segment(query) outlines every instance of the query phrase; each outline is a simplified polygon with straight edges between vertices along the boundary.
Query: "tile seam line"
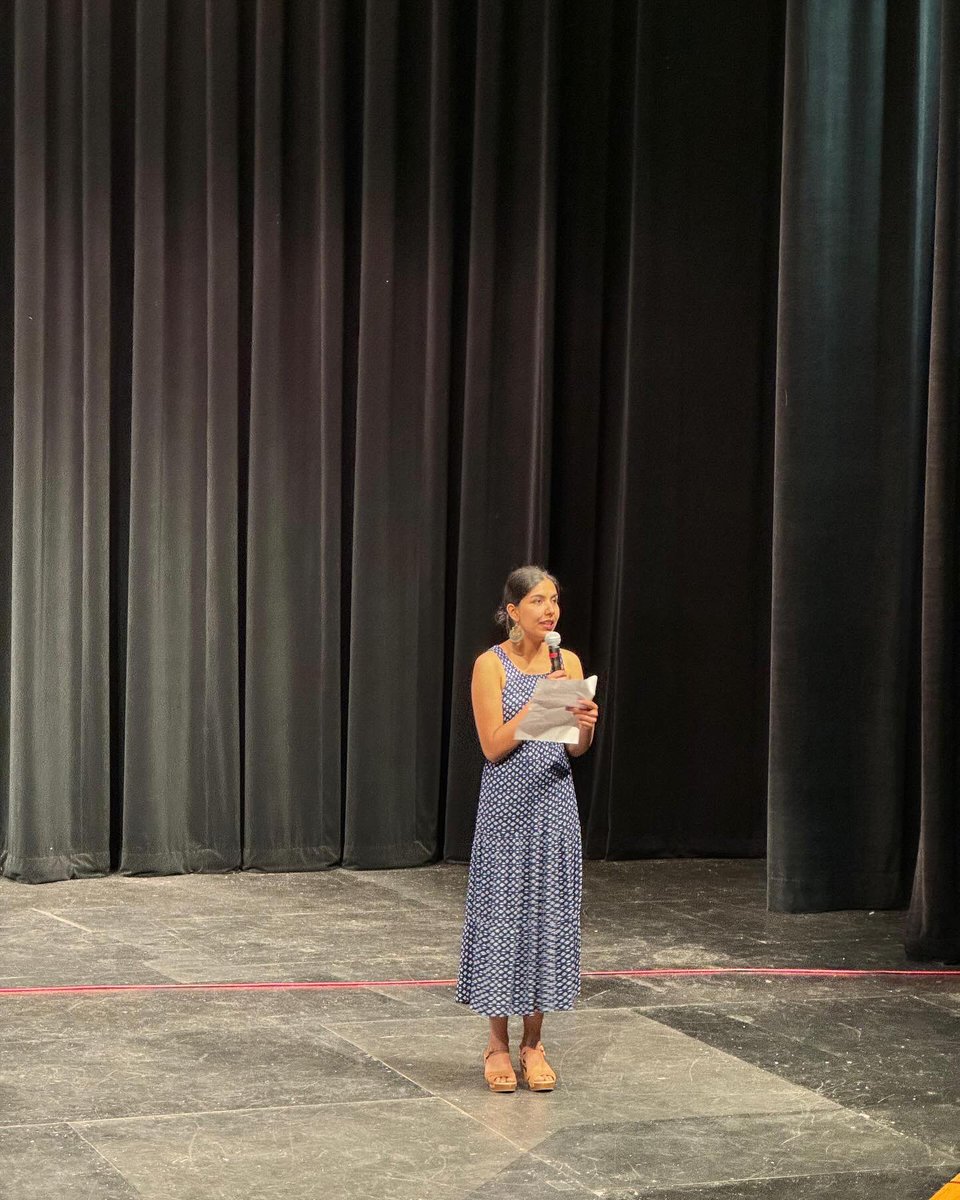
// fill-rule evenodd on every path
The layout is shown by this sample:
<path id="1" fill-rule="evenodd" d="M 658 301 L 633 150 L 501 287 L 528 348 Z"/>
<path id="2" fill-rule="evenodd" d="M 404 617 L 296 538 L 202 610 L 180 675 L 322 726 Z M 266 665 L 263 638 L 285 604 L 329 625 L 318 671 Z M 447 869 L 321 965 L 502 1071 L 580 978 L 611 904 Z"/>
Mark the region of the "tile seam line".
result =
<path id="1" fill-rule="evenodd" d="M 502 1130 L 491 1125 L 480 1117 L 462 1108 L 449 1097 L 433 1091 L 403 1071 L 375 1055 L 341 1030 L 319 1021 L 320 1026 L 333 1036 L 342 1040 L 376 1061 L 382 1063 L 387 1069 L 403 1078 L 425 1093 L 426 1097 L 438 1100 L 474 1124 L 478 1125 L 518 1152 L 519 1158 L 528 1157 L 550 1166 L 555 1165 L 538 1153 L 536 1147 L 527 1149 Z M 587 1191 L 596 1197 L 600 1194 L 587 1187 Z"/>
<path id="2" fill-rule="evenodd" d="M 325 1103 L 308 1103 L 288 1105 L 269 1105 L 244 1108 L 221 1108 L 136 1114 L 112 1117 L 75 1117 L 53 1122 L 35 1123 L 17 1126 L 0 1126 L 9 1129 L 19 1128 L 24 1129 L 53 1125 L 65 1125 L 77 1129 L 95 1126 L 152 1121 L 173 1121 L 213 1116 L 254 1115 L 291 1112 L 299 1113 L 312 1112 L 322 1113 L 332 1107 L 352 1107 L 422 1103 L 440 1099 L 432 1094 L 424 1096 L 382 1097 L 348 1100 L 338 1100 Z"/>
<path id="3" fill-rule="evenodd" d="M 116 1178 L 120 1180 L 138 1196 L 143 1196 L 143 1192 L 123 1172 L 117 1164 L 112 1161 L 101 1149 L 87 1138 L 80 1129 L 76 1128 L 70 1123 L 65 1122 L 77 1138 L 93 1151 L 99 1161 L 107 1166 Z"/>
<path id="4" fill-rule="evenodd" d="M 309 981 L 213 981 L 115 984 L 33 985 L 0 987 L 0 998 L 22 996 L 173 992 L 184 991 L 314 991 L 417 987 L 451 987 L 456 985 L 457 979 L 401 979 Z M 650 968 L 584 971 L 580 974 L 582 979 L 627 978 L 710 978 L 763 977 L 810 979 L 960 978 L 960 969 L 939 969 L 861 968 L 731 967 L 705 967 L 701 968 Z"/>
<path id="5" fill-rule="evenodd" d="M 212 1116 L 251 1115 L 288 1112 L 323 1111 L 333 1107 L 352 1107 L 432 1102 L 440 1098 L 431 1094 L 425 1097 L 386 1097 L 288 1105 L 272 1105 L 241 1108 L 225 1108 L 146 1113 L 112 1117 L 65 1117 L 47 1121 L 33 1121 L 11 1124 L 0 1121 L 0 1132 L 67 1127 L 79 1133 L 83 1129 L 88 1127 L 149 1121 L 171 1121 Z"/>

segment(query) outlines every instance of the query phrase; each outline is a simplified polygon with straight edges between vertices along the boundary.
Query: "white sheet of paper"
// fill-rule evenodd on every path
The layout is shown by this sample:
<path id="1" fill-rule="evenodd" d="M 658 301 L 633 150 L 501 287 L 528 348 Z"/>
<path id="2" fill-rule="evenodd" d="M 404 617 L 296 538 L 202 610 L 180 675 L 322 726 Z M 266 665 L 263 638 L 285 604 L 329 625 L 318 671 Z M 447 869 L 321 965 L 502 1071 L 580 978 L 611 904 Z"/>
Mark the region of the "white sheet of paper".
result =
<path id="1" fill-rule="evenodd" d="M 572 713 L 567 711 L 567 706 L 574 705 L 581 699 L 594 699 L 598 677 L 594 675 L 584 680 L 540 679 L 532 692 L 529 710 L 515 733 L 515 740 L 531 740 L 577 744 L 579 740 L 579 730 Z"/>

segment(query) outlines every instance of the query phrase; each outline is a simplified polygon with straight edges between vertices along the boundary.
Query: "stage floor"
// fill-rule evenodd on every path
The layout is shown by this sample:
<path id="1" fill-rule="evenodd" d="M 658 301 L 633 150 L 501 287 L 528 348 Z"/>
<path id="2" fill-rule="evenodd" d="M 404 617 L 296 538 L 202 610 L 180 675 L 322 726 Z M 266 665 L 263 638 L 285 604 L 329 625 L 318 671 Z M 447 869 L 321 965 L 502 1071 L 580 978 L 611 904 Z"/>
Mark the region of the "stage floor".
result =
<path id="1" fill-rule="evenodd" d="M 453 864 L 405 871 L 100 879 L 32 887 L 0 882 L 0 1196 L 30 1199 L 289 1200 L 604 1197 L 613 1200 L 926 1200 L 960 1169 L 960 974 L 826 977 L 760 974 L 683 975 L 685 968 L 905 969 L 899 913 L 766 914 L 762 861 L 674 860 L 585 865 L 584 971 L 666 969 L 674 975 L 587 978 L 575 1012 L 547 1015 L 543 1037 L 561 1083 L 553 1094 L 491 1095 L 480 1075 L 486 1022 L 453 1002 L 452 986 L 14 992 L 18 989 L 126 985 L 444 980 L 455 975 L 467 869 Z"/>

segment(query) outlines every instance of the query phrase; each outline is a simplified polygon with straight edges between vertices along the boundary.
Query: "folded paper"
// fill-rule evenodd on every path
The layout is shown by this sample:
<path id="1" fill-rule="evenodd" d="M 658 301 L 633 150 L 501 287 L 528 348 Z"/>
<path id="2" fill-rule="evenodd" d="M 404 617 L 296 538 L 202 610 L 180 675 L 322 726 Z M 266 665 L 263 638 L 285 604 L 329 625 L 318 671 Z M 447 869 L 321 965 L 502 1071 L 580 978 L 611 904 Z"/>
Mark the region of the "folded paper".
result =
<path id="1" fill-rule="evenodd" d="M 515 733 L 515 740 L 531 740 L 575 744 L 579 743 L 579 731 L 574 715 L 567 709 L 584 699 L 592 700 L 596 692 L 597 676 L 593 675 L 585 680 L 557 679 L 540 679 L 532 692 L 528 711 Z"/>

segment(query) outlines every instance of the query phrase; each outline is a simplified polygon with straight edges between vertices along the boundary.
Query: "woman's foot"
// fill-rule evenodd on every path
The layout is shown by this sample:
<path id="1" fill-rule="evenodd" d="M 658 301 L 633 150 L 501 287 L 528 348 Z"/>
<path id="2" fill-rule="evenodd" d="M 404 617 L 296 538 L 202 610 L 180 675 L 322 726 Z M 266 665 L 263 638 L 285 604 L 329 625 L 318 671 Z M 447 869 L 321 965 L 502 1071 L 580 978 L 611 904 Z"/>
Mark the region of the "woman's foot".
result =
<path id="1" fill-rule="evenodd" d="M 557 1080 L 556 1074 L 550 1066 L 545 1057 L 543 1044 L 539 1042 L 535 1045 L 521 1045 L 519 1055 L 524 1080 L 531 1091 L 549 1091 L 555 1088 Z"/>
<path id="2" fill-rule="evenodd" d="M 484 1077 L 491 1091 L 498 1092 L 514 1092 L 517 1087 L 517 1078 L 511 1060 L 508 1048 L 502 1046 L 488 1047 L 483 1053 Z"/>

